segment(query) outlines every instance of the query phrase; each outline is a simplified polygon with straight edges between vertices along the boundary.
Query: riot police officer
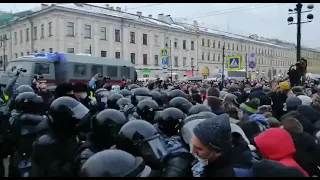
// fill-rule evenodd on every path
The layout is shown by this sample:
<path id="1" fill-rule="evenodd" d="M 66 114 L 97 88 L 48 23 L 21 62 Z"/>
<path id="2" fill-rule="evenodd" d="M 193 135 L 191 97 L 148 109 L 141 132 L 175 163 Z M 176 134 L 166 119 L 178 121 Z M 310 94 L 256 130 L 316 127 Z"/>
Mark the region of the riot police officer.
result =
<path id="1" fill-rule="evenodd" d="M 46 121 L 48 130 L 44 135 L 40 136 L 34 145 L 35 153 L 33 156 L 35 161 L 34 161 L 33 165 L 35 176 L 43 176 L 46 174 L 51 174 L 59 177 L 66 176 L 71 177 L 75 175 L 74 155 L 76 150 L 79 145 L 79 141 L 77 139 L 77 131 L 76 126 L 79 122 L 82 119 L 89 113 L 89 109 L 88 109 L 82 104 L 78 101 L 73 98 L 69 97 L 60 97 L 52 102 L 49 111 L 50 120 Z M 49 157 L 49 161 L 47 156 L 51 154 L 52 149 L 56 150 L 55 151 L 54 159 Z M 50 173 L 46 171 L 57 171 L 57 174 Z M 52 145 L 51 149 L 45 148 Z M 49 170 L 45 168 L 50 167 Z"/>
<path id="2" fill-rule="evenodd" d="M 127 152 L 120 150 L 104 150 L 94 155 L 85 162 L 81 169 L 80 173 L 80 177 L 149 177 L 151 173 L 151 168 L 145 164 L 143 158 L 139 157 L 135 157 Z"/>
<path id="3" fill-rule="evenodd" d="M 176 97 L 188 98 L 187 97 L 187 96 L 184 92 L 179 89 L 175 89 L 171 91 L 168 96 L 169 96 L 169 100 L 171 100 Z"/>
<path id="4" fill-rule="evenodd" d="M 171 137 L 175 135 L 178 135 L 178 129 L 180 121 L 182 121 L 186 116 L 180 109 L 174 108 L 167 108 L 161 112 L 160 113 L 157 117 L 156 123 L 155 125 L 158 129 L 162 136 L 167 137 Z"/>
<path id="5" fill-rule="evenodd" d="M 102 111 L 95 116 L 92 117 L 91 128 L 92 126 L 92 133 L 89 133 L 85 142 L 77 149 L 75 161 L 77 170 L 80 170 L 81 167 L 89 157 L 98 152 L 103 150 L 108 149 L 115 144 L 116 138 L 120 129 L 124 124 L 128 122 L 124 114 L 116 110 L 112 109 L 107 109 Z"/>
<path id="6" fill-rule="evenodd" d="M 129 99 L 131 99 L 132 93 L 131 91 L 130 93 L 130 91 L 126 89 L 123 89 L 119 91 L 120 94 Z"/>
<path id="7" fill-rule="evenodd" d="M 124 107 L 127 105 L 131 104 L 131 99 L 125 97 L 120 99 L 116 102 L 116 109 L 121 111 L 122 113 L 124 111 Z"/>
<path id="8" fill-rule="evenodd" d="M 132 98 L 132 103 L 133 105 L 137 105 L 139 102 L 139 101 L 147 99 L 152 99 L 151 95 L 150 94 L 150 90 L 148 88 L 142 87 L 138 87 L 140 88 L 136 88 L 132 90 L 131 91 L 133 95 Z"/>
<path id="9" fill-rule="evenodd" d="M 128 90 L 130 90 L 130 91 L 137 88 L 139 88 L 141 87 L 136 84 L 131 84 L 128 86 Z"/>
<path id="10" fill-rule="evenodd" d="M 97 100 L 95 111 L 96 109 L 95 113 L 97 113 L 105 109 L 105 107 L 107 103 L 108 98 L 111 94 L 110 93 L 107 89 L 101 88 L 97 90 L 96 90 L 95 94 L 96 102 Z"/>
<path id="11" fill-rule="evenodd" d="M 137 106 L 137 114 L 142 118 L 140 119 L 145 120 L 151 123 L 154 123 L 155 113 L 158 109 L 159 111 L 159 106 L 154 100 L 146 99 L 141 101 L 140 101 Z"/>
<path id="12" fill-rule="evenodd" d="M 113 94 L 109 96 L 107 100 L 107 108 L 112 109 L 116 109 L 117 107 L 117 101 L 122 98 L 123 98 L 123 95 L 119 94 Z"/>
<path id="13" fill-rule="evenodd" d="M 189 153 L 182 155 L 184 156 L 179 156 L 171 155 L 165 141 L 162 136 L 158 133 L 156 129 L 153 125 L 146 121 L 140 120 L 134 120 L 136 121 L 131 121 L 125 124 L 120 130 L 116 144 L 116 148 L 126 151 L 135 156 L 141 156 L 145 160 L 146 164 L 152 168 L 154 176 L 166 177 L 170 177 L 189 176 L 191 173 L 190 155 L 193 156 Z"/>
<path id="14" fill-rule="evenodd" d="M 14 105 L 15 105 L 14 102 L 16 98 L 20 93 L 27 92 L 34 92 L 33 88 L 31 86 L 27 85 L 21 85 L 17 87 L 18 88 L 14 90 L 12 96 L 9 100 L 8 103 L 9 110 L 11 111 L 15 108 Z"/>
<path id="15" fill-rule="evenodd" d="M 212 112 L 210 108 L 202 104 L 197 104 L 193 106 L 189 109 L 188 115 L 199 114 L 197 113 L 204 112 Z"/>
<path id="16" fill-rule="evenodd" d="M 153 90 L 153 91 L 150 92 L 150 94 L 153 100 L 157 102 L 157 103 L 161 108 L 163 105 L 163 95 L 158 91 Z"/>
<path id="17" fill-rule="evenodd" d="M 43 106 L 43 101 L 42 97 L 37 95 L 33 92 L 23 92 L 18 95 L 15 100 L 15 106 L 17 111 L 16 115 L 11 117 L 9 121 L 11 125 L 10 130 L 12 134 L 12 144 L 14 149 L 13 152 L 14 153 L 12 157 L 10 157 L 10 169 L 9 176 L 20 177 L 29 177 L 31 174 L 31 160 L 32 144 L 36 137 L 36 127 L 39 123 L 47 118 L 46 116 L 38 115 L 39 107 Z"/>
<path id="18" fill-rule="evenodd" d="M 172 99 L 171 99 L 169 103 L 169 107 L 174 107 L 179 109 L 186 114 L 187 114 L 192 106 L 193 106 L 191 102 L 189 102 L 186 98 L 180 97 L 176 97 Z"/>

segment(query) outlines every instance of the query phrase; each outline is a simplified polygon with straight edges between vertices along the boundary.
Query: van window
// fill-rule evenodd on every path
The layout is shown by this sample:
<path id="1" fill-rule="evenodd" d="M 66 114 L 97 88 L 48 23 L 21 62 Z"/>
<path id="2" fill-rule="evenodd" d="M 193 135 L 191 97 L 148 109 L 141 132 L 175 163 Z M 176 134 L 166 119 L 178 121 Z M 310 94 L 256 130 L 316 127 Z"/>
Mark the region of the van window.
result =
<path id="1" fill-rule="evenodd" d="M 117 76 L 118 71 L 118 67 L 116 66 L 107 66 L 107 76 L 110 77 L 117 77 L 118 75 Z"/>
<path id="2" fill-rule="evenodd" d="M 34 73 L 40 75 L 46 74 L 50 74 L 50 64 L 44 63 L 35 63 L 35 68 Z"/>
<path id="3" fill-rule="evenodd" d="M 17 70 L 22 68 L 23 69 L 27 71 L 22 74 L 30 74 L 32 70 L 34 63 L 32 62 L 22 61 L 16 62 L 18 61 L 12 61 L 14 62 L 9 62 L 6 68 L 5 74 L 15 74 Z"/>
<path id="4" fill-rule="evenodd" d="M 97 74 L 97 73 L 101 73 L 99 74 L 103 75 L 103 66 L 99 65 L 92 65 L 91 71 L 92 73 L 91 72 L 92 76 L 93 76 Z"/>
<path id="5" fill-rule="evenodd" d="M 130 68 L 128 67 L 121 67 L 121 78 L 125 77 L 126 78 L 130 78 Z"/>
<path id="6" fill-rule="evenodd" d="M 86 76 L 86 65 L 75 65 L 74 68 L 74 75 L 77 76 Z"/>

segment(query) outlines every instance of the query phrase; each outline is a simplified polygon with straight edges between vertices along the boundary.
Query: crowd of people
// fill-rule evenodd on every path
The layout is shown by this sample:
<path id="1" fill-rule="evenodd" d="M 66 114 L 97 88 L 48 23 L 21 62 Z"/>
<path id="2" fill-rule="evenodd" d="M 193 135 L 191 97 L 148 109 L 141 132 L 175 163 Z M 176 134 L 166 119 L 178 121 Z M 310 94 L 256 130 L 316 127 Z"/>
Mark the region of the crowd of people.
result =
<path id="1" fill-rule="evenodd" d="M 317 85 L 291 86 L 289 82 L 265 81 L 266 80 L 228 81 L 222 83 L 156 81 L 147 83 L 123 81 L 117 90 L 113 88 L 108 77 L 104 78 L 97 74 L 86 84 L 59 84 L 54 91 L 49 91 L 46 83 L 35 81 L 33 86 L 21 85 L 13 89 L 8 100 L 2 98 L 0 112 L 0 153 L 1 159 L 9 159 L 9 166 L 0 162 L 0 175 L 12 177 L 308 177 L 319 176 L 320 155 L 320 89 Z"/>

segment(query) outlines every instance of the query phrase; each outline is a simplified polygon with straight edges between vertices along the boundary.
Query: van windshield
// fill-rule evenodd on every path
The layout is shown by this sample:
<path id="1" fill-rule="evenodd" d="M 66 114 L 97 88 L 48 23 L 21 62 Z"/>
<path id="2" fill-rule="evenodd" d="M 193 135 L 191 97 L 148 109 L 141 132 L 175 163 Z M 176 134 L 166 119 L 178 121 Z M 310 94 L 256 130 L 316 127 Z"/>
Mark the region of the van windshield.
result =
<path id="1" fill-rule="evenodd" d="M 23 74 L 30 74 L 32 69 L 32 65 L 34 64 L 33 62 L 21 61 L 17 61 L 13 62 L 9 62 L 7 67 L 6 68 L 5 74 L 14 74 L 16 73 L 18 69 L 22 68 L 26 70 L 27 71 Z"/>

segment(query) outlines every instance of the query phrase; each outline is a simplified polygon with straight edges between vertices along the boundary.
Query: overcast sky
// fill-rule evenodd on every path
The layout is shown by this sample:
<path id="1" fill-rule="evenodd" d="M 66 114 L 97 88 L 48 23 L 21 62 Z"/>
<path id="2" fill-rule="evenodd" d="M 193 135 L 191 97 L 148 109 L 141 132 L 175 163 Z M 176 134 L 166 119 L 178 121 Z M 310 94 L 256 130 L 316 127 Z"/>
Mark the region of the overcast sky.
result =
<path id="1" fill-rule="evenodd" d="M 151 13 L 155 18 L 159 13 L 163 13 L 166 15 L 170 15 L 174 19 L 185 20 L 186 23 L 191 23 L 195 20 L 197 20 L 201 26 L 241 34 L 247 36 L 251 34 L 258 34 L 258 36 L 269 38 L 275 38 L 290 42 L 296 43 L 296 25 L 287 25 L 288 9 L 295 8 L 295 3 L 281 3 L 277 4 L 273 3 L 250 3 L 239 4 L 235 3 L 230 4 L 224 3 L 210 3 L 204 4 L 190 3 L 186 4 L 166 3 L 110 3 L 110 6 L 126 8 L 128 12 L 135 13 L 136 11 L 140 11 L 146 16 Z M 302 26 L 302 46 L 306 46 L 314 48 L 320 48 L 320 8 L 319 3 L 315 3 L 312 13 L 315 16 L 313 22 L 304 24 Z M 9 3 L 0 5 L 0 10 L 10 11 L 15 12 L 25 10 L 39 6 L 39 3 Z M 302 15 L 302 21 L 306 21 L 307 12 Z M 307 10 L 308 3 L 304 3 L 303 9 Z M 101 3 L 91 3 L 97 5 L 104 5 Z M 296 21 L 296 17 L 294 14 L 293 16 Z"/>

